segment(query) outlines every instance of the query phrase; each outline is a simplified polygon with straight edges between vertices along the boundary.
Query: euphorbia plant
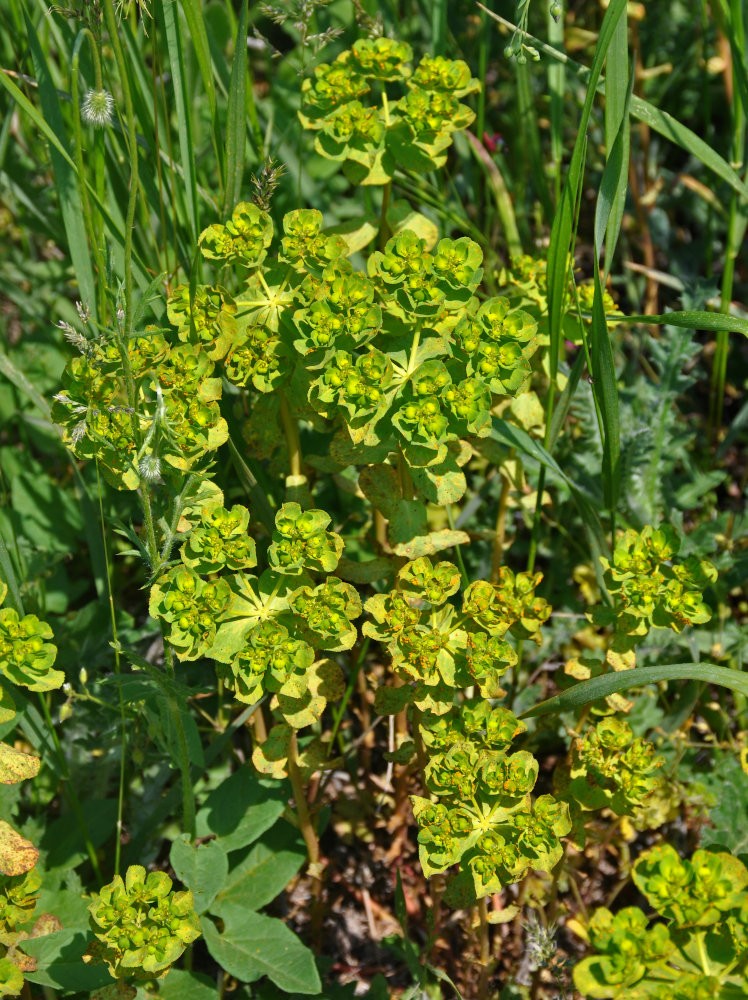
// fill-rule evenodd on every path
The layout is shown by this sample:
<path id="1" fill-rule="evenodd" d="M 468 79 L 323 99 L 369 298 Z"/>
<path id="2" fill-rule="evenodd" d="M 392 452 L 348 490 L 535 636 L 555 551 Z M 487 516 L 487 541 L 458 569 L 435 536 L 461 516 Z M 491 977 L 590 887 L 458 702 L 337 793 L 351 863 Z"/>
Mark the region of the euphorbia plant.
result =
<path id="1" fill-rule="evenodd" d="M 377 652 L 378 684 L 372 700 L 378 714 L 397 717 L 399 745 L 387 751 L 409 789 L 423 873 L 446 876 L 445 901 L 458 908 L 476 905 L 487 942 L 487 900 L 537 871 L 558 874 L 565 842 L 580 848 L 600 815 L 630 816 L 659 789 L 656 749 L 620 718 L 564 720 L 571 737 L 568 755 L 551 778 L 512 697 L 530 643 L 541 644 L 552 606 L 541 594 L 543 574 L 509 565 L 497 527 L 491 569 L 467 567 L 461 550 L 472 538 L 454 522 L 453 509 L 497 455 L 496 420 L 513 420 L 534 386 L 547 386 L 542 271 L 523 257 L 510 272 L 485 277 L 483 249 L 459 231 L 441 237 L 419 212 L 394 210 L 389 189 L 406 172 L 436 170 L 444 164 L 455 133 L 470 124 L 473 112 L 461 101 L 477 89 L 466 64 L 435 56 L 412 68 L 410 45 L 383 38 L 360 41 L 304 83 L 301 124 L 316 133 L 315 149 L 358 183 L 382 189 L 378 223 L 335 232 L 318 209 L 296 209 L 276 222 L 268 208 L 242 200 L 199 235 L 202 277 L 172 289 L 165 306 L 171 329 L 144 326 L 81 335 L 52 410 L 76 458 L 93 458 L 116 488 L 140 492 L 145 531 L 129 534 L 146 561 L 151 615 L 162 632 L 166 676 L 158 682 L 171 694 L 194 661 L 213 661 L 220 699 L 226 690 L 253 719 L 252 765 L 265 777 L 289 779 L 319 901 L 325 871 L 317 834 L 321 793 L 307 801 L 310 779 L 335 766 L 328 724 L 370 650 Z M 652 628 L 682 629 L 709 620 L 702 593 L 716 574 L 707 561 L 677 558 L 679 539 L 674 529 L 648 527 L 613 534 L 613 553 L 602 559 L 603 598 L 590 614 L 612 669 L 633 667 L 633 652 Z M 172 893 L 168 876 L 135 865 L 100 891 L 90 908 L 97 953 L 115 975 L 162 975 L 198 933 L 191 897 Z M 24 648 L 0 644 L 0 668 L 29 684 L 54 685 L 44 627 L 11 613 L 2 620 Z M 187 839 L 197 831 L 186 739 L 176 710 Z M 236 481 L 215 461 L 231 432 L 232 458 L 251 486 L 249 507 L 234 503 Z M 570 306 L 565 329 L 584 334 L 586 321 Z M 334 480 L 341 493 L 333 503 L 326 488 Z M 664 933 L 653 931 L 654 955 Z"/>

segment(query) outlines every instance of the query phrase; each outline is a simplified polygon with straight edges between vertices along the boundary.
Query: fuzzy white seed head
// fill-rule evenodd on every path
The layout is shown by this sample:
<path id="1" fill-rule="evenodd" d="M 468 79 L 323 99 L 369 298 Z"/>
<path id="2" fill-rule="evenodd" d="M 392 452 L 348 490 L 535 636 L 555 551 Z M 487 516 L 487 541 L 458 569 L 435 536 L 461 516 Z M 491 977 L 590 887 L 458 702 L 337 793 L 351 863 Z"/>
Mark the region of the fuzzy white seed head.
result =
<path id="1" fill-rule="evenodd" d="M 110 124 L 113 116 L 114 100 L 111 94 L 105 90 L 89 90 L 86 94 L 81 109 L 83 121 L 96 127 L 104 127 Z"/>
<path id="2" fill-rule="evenodd" d="M 156 482 L 160 477 L 161 464 L 159 458 L 154 455 L 146 455 L 141 460 L 139 464 L 139 473 L 143 480 L 149 483 Z"/>

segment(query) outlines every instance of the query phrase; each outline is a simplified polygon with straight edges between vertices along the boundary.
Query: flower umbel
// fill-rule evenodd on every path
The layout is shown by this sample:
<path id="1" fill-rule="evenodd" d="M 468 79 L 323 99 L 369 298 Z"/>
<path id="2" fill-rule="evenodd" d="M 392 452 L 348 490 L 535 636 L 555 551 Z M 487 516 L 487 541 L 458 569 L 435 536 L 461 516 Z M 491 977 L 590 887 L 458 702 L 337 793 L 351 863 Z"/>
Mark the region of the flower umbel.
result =
<path id="1" fill-rule="evenodd" d="M 112 120 L 114 107 L 114 100 L 111 94 L 105 90 L 92 90 L 86 93 L 81 109 L 82 118 L 88 124 L 98 127 L 104 127 L 110 124 Z"/>

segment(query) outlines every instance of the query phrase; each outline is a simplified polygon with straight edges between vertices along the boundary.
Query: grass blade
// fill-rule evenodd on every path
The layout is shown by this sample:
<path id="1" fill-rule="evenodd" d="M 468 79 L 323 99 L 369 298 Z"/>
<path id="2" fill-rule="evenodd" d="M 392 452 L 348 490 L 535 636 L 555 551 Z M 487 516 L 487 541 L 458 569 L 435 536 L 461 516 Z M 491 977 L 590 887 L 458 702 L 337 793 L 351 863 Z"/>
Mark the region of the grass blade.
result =
<path id="1" fill-rule="evenodd" d="M 634 71 L 629 76 L 628 59 L 628 21 L 627 12 L 625 9 L 615 29 L 606 64 L 605 136 L 607 161 L 602 180 L 600 197 L 605 189 L 613 194 L 609 207 L 606 230 L 605 276 L 603 281 L 607 280 L 622 221 L 626 195 L 630 142 L 629 100 L 634 78 Z M 603 238 L 597 234 L 597 221 L 596 217 L 596 239 L 599 250 L 603 248 Z"/>
<path id="2" fill-rule="evenodd" d="M 248 12 L 248 0 L 243 0 L 238 24 L 229 90 L 228 103 L 226 149 L 226 182 L 223 206 L 223 216 L 228 217 L 239 200 L 245 163 L 246 125 L 245 107 L 247 70 L 247 48 L 246 43 Z"/>
<path id="3" fill-rule="evenodd" d="M 34 124 L 77 176 L 77 169 L 73 159 L 54 131 L 35 107 L 0 67 L 0 85 L 9 93 L 20 109 Z M 91 196 L 107 225 L 110 235 L 120 249 L 124 246 L 123 228 L 121 223 L 118 225 L 98 198 L 91 184 L 86 182 Z M 134 254 L 133 261 L 135 275 L 141 287 L 147 287 L 151 279 L 142 261 L 138 256 Z"/>
<path id="4" fill-rule="evenodd" d="M 185 178 L 187 199 L 187 208 L 191 230 L 191 242 L 196 242 L 200 230 L 198 197 L 195 170 L 196 163 L 192 135 L 192 128 L 186 81 L 184 55 L 176 0 L 162 0 L 161 7 L 166 36 L 174 90 L 181 160 Z"/>
<path id="5" fill-rule="evenodd" d="M 634 95 L 630 103 L 631 116 L 649 125 L 652 129 L 696 158 L 706 167 L 728 184 L 744 198 L 748 200 L 748 185 L 723 157 L 718 154 L 707 142 L 667 112 Z M 538 51 L 564 65 L 584 82 L 590 80 L 591 70 L 570 57 L 527 32 L 519 32 L 524 39 L 531 42 Z M 495 20 L 515 31 L 516 25 L 479 4 L 477 5 Z M 600 78 L 597 83 L 597 92 L 606 95 L 606 81 Z"/>
<path id="6" fill-rule="evenodd" d="M 549 223 L 553 217 L 553 206 L 549 192 L 545 169 L 545 159 L 541 146 L 537 114 L 530 83 L 529 65 L 525 63 L 516 65 L 518 108 L 518 115 L 527 155 L 534 191 L 542 207 L 545 220 Z"/>
<path id="7" fill-rule="evenodd" d="M 679 663 L 635 668 L 606 674 L 583 681 L 560 694 L 544 701 L 523 713 L 521 717 L 534 717 L 558 713 L 583 706 L 619 691 L 667 680 L 695 680 L 728 688 L 748 698 L 748 674 L 709 663 Z"/>
<path id="8" fill-rule="evenodd" d="M 198 0 L 180 0 L 197 60 L 210 110 L 211 118 L 215 123 L 216 113 L 216 95 L 213 77 L 210 49 L 201 6 Z"/>
<path id="9" fill-rule="evenodd" d="M 560 356 L 562 319 L 567 285 L 568 261 L 572 240 L 574 212 L 582 181 L 587 130 L 594 100 L 604 61 L 618 23 L 626 9 L 626 0 L 612 0 L 603 19 L 590 73 L 586 94 L 567 176 L 553 222 L 547 260 L 547 268 L 551 379 L 555 380 Z"/>
<path id="10" fill-rule="evenodd" d="M 22 617 L 24 613 L 23 602 L 19 585 L 13 566 L 11 557 L 2 535 L 0 533 L 0 579 L 7 585 L 8 591 L 6 598 L 6 602 L 13 606 Z"/>
<path id="11" fill-rule="evenodd" d="M 522 252 L 522 244 L 517 225 L 512 199 L 503 176 L 499 168 L 484 146 L 474 134 L 467 130 L 466 135 L 474 155 L 485 175 L 487 183 L 493 194 L 510 257 L 520 256 Z"/>
<path id="12" fill-rule="evenodd" d="M 609 322 L 643 323 L 649 325 L 670 325 L 689 329 L 714 331 L 735 332 L 748 336 L 748 319 L 734 314 L 729 314 L 694 310 L 690 311 L 678 311 L 657 315 L 632 315 L 628 316 L 610 315 L 605 318 Z"/>
<path id="13" fill-rule="evenodd" d="M 620 493 L 620 421 L 617 384 L 613 351 L 604 311 L 602 286 L 599 269 L 595 266 L 593 275 L 594 289 L 590 335 L 590 357 L 592 369 L 593 389 L 598 401 L 603 433 L 603 492 L 607 508 L 613 515 Z"/>
<path id="14" fill-rule="evenodd" d="M 432 44 L 434 55 L 444 55 L 446 48 L 447 22 L 447 0 L 431 0 Z"/>
<path id="15" fill-rule="evenodd" d="M 609 551 L 597 511 L 582 489 L 565 473 L 543 445 L 520 428 L 510 424 L 500 418 L 493 417 L 491 436 L 506 446 L 513 447 L 516 451 L 533 459 L 562 480 L 569 490 L 585 525 L 593 561 L 601 588 L 605 592 L 602 575 L 598 570 L 600 556 L 609 556 Z"/>
<path id="16" fill-rule="evenodd" d="M 95 317 L 97 310 L 97 299 L 90 252 L 83 217 L 83 209 L 77 181 L 77 172 L 68 161 L 71 157 L 63 157 L 55 144 L 50 147 L 50 152 L 62 218 L 72 263 L 78 284 L 81 301 L 88 306 Z M 36 76 L 43 116 L 63 147 L 68 148 L 67 137 L 58 95 L 34 27 L 24 11 L 27 34 Z"/>

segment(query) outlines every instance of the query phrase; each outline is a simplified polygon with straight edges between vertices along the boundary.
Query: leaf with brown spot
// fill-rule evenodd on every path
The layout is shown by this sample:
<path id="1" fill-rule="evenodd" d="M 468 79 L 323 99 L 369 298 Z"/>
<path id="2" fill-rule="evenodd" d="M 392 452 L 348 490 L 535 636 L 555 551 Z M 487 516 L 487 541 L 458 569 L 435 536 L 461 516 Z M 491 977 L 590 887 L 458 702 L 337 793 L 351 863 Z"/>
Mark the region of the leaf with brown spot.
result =
<path id="1" fill-rule="evenodd" d="M 6 957 L 0 959 L 0 995 L 5 996 L 17 996 L 21 993 L 24 983 L 23 977 L 21 972 L 15 964 Z"/>
<path id="2" fill-rule="evenodd" d="M 279 779 L 287 775 L 287 764 L 292 730 L 290 726 L 285 724 L 278 724 L 271 729 L 263 743 L 255 747 L 252 758 L 255 768 L 262 773 Z"/>
<path id="3" fill-rule="evenodd" d="M 96 990 L 90 994 L 90 1000 L 133 1000 L 137 994 L 137 987 L 120 980 Z"/>
<path id="4" fill-rule="evenodd" d="M 38 757 L 19 751 L 7 744 L 0 742 L 0 783 L 10 785 L 18 783 L 26 779 L 33 778 L 38 774 L 41 762 Z"/>
<path id="5" fill-rule="evenodd" d="M 40 937 L 63 930 L 63 925 L 57 916 L 49 913 L 45 913 L 40 915 L 34 924 L 30 936 L 34 938 Z"/>
<path id="6" fill-rule="evenodd" d="M 0 688 L 0 725 L 10 720 L 16 716 L 15 704 L 11 695 L 5 688 Z"/>
<path id="7" fill-rule="evenodd" d="M 10 876 L 14 876 L 22 874 L 33 868 L 39 858 L 39 852 L 32 844 L 13 829 L 7 822 L 0 820 L 0 873 Z"/>

